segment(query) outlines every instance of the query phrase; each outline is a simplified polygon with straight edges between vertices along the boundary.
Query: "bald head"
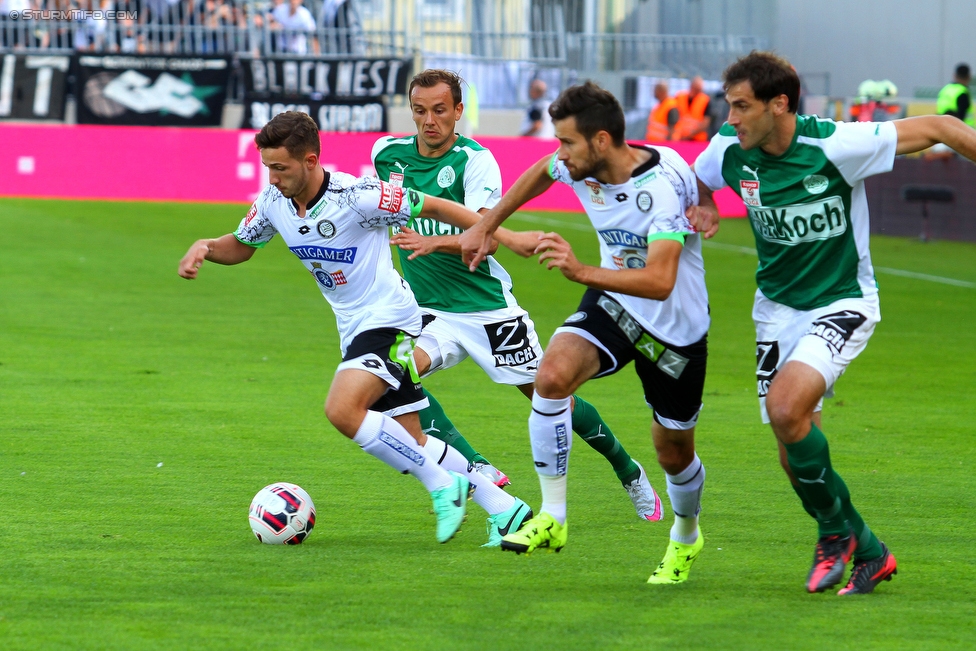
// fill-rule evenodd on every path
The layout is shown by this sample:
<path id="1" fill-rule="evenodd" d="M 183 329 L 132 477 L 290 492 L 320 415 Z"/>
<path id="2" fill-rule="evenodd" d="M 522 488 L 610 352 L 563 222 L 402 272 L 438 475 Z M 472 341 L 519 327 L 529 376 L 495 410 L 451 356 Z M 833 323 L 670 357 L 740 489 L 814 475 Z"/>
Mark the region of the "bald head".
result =
<path id="1" fill-rule="evenodd" d="M 660 102 L 667 98 L 668 96 L 669 89 L 667 84 L 663 82 L 658 82 L 654 87 L 654 96 L 657 101 Z"/>
<path id="2" fill-rule="evenodd" d="M 542 79 L 535 79 L 530 83 L 529 95 L 530 99 L 535 100 L 544 97 L 547 91 L 547 85 Z"/>
<path id="3" fill-rule="evenodd" d="M 696 95 L 702 92 L 704 85 L 704 79 L 700 76 L 695 76 L 690 83 L 690 95 Z"/>

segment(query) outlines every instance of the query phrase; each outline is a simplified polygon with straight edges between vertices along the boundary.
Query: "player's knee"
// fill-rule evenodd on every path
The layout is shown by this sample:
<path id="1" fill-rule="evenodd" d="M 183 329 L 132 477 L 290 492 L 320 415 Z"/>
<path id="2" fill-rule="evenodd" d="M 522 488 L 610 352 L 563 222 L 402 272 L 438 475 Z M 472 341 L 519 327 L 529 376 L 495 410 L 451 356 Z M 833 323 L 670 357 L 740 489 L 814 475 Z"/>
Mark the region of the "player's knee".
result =
<path id="1" fill-rule="evenodd" d="M 363 419 L 364 414 L 359 414 L 358 410 L 352 409 L 347 405 L 342 404 L 342 400 L 333 400 L 331 394 L 325 404 L 324 408 L 325 416 L 334 427 L 341 433 L 350 438 L 354 437 Z"/>
<path id="2" fill-rule="evenodd" d="M 572 390 L 571 380 L 565 372 L 560 368 L 558 364 L 547 364 L 543 363 L 538 370 L 535 379 L 535 392 L 542 397 L 553 399 L 559 399 L 567 397 L 572 394 Z"/>

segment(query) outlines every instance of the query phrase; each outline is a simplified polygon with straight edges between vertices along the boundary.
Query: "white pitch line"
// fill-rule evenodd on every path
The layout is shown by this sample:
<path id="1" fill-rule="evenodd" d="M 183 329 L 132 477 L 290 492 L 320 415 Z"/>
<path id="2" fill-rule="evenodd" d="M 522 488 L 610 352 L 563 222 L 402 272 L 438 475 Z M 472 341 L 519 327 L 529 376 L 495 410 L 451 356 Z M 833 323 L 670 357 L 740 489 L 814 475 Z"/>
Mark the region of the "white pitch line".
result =
<path id="1" fill-rule="evenodd" d="M 876 272 L 960 287 L 976 288 L 976 283 L 950 278 L 897 269 L 885 267 L 875 267 Z M 513 214 L 513 219 L 539 224 L 568 228 L 581 231 L 593 231 L 592 225 L 550 218 L 524 213 Z M 728 251 L 749 254 L 755 256 L 756 252 L 754 248 L 709 241 L 702 242 L 706 247 Z"/>

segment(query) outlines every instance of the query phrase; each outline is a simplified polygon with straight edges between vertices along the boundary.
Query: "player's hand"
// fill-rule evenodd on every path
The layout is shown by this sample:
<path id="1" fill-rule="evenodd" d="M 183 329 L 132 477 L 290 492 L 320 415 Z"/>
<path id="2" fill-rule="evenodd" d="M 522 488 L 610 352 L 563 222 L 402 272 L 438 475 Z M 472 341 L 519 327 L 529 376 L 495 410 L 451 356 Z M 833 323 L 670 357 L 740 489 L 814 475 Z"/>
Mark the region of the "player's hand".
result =
<path id="1" fill-rule="evenodd" d="M 535 254 L 540 241 L 544 234 L 542 231 L 511 231 L 500 227 L 495 233 L 494 237 L 505 246 L 521 257 L 529 257 Z"/>
<path id="2" fill-rule="evenodd" d="M 431 238 L 425 237 L 406 226 L 400 226 L 400 232 L 391 237 L 390 244 L 397 246 L 402 250 L 411 251 L 411 255 L 408 256 L 408 260 L 412 260 L 420 256 L 428 255 L 436 250 L 435 241 Z"/>
<path id="3" fill-rule="evenodd" d="M 686 211 L 686 216 L 694 229 L 702 235 L 704 239 L 708 239 L 714 236 L 719 230 L 719 217 L 717 209 L 714 204 L 709 205 L 690 205 Z"/>
<path id="4" fill-rule="evenodd" d="M 476 271 L 480 263 L 485 260 L 491 249 L 492 245 L 492 233 L 488 232 L 482 221 L 465 230 L 460 236 L 459 241 L 461 248 L 462 261 L 469 266 L 469 270 L 472 272 Z"/>
<path id="5" fill-rule="evenodd" d="M 182 277 L 186 279 L 196 279 L 199 269 L 203 263 L 211 247 L 206 240 L 199 240 L 191 246 L 180 262 L 178 273 Z"/>
<path id="6" fill-rule="evenodd" d="M 583 266 L 575 256 L 569 243 L 557 233 L 551 232 L 542 235 L 534 252 L 540 254 L 539 259 L 540 264 L 546 262 L 548 269 L 558 268 L 568 280 L 574 281 L 578 279 Z"/>

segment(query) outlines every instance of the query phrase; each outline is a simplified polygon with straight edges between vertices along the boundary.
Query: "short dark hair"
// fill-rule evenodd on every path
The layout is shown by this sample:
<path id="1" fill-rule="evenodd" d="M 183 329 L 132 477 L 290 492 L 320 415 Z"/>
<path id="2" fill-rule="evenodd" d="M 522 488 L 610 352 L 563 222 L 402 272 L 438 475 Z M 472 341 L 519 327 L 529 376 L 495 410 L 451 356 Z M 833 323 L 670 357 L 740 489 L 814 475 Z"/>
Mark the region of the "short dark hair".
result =
<path id="1" fill-rule="evenodd" d="M 427 88 L 431 88 L 441 83 L 447 84 L 451 91 L 453 101 L 455 108 L 462 100 L 462 80 L 458 74 L 452 71 L 441 69 L 427 69 L 414 76 L 409 85 L 407 96 L 409 100 L 415 87 Z"/>
<path id="2" fill-rule="evenodd" d="M 790 113 L 796 113 L 798 109 L 800 90 L 800 80 L 796 71 L 787 60 L 771 52 L 753 50 L 750 54 L 743 56 L 730 65 L 723 73 L 724 88 L 727 92 L 731 86 L 748 80 L 756 98 L 764 102 L 768 102 L 781 95 L 786 95 L 788 99 L 788 109 Z"/>
<path id="3" fill-rule="evenodd" d="M 955 76 L 960 79 L 971 79 L 971 73 L 970 66 L 964 63 L 960 63 L 955 70 Z"/>
<path id="4" fill-rule="evenodd" d="M 255 137 L 254 141 L 258 149 L 271 149 L 284 147 L 295 160 L 302 160 L 307 153 L 313 153 L 319 157 L 321 148 L 318 125 L 307 113 L 295 111 L 286 111 L 275 116 L 267 123 Z"/>
<path id="5" fill-rule="evenodd" d="M 625 122 L 622 107 L 612 93 L 601 88 L 590 80 L 583 84 L 570 87 L 563 91 L 548 108 L 551 119 L 557 121 L 572 117 L 576 117 L 576 129 L 589 141 L 600 131 L 606 131 L 611 137 L 615 146 L 624 146 Z"/>

